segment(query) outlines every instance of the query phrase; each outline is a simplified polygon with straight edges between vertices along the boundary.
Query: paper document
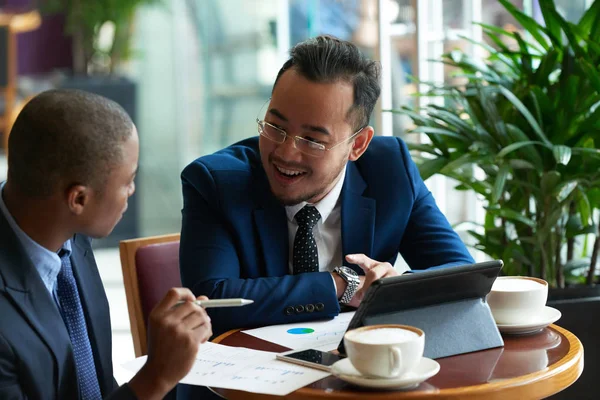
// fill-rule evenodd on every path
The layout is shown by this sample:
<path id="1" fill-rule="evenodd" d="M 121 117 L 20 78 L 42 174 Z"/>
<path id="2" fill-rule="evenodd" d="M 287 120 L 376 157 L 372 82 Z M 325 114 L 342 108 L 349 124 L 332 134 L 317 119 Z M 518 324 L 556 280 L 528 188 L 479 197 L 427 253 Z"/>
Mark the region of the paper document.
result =
<path id="1" fill-rule="evenodd" d="M 250 392 L 283 396 L 323 378 L 331 374 L 327 372 L 275 360 L 275 353 L 222 345 L 208 342 L 201 345 L 193 367 L 186 377 L 182 378 L 181 383 L 194 385 L 241 390 Z M 140 370 L 146 361 L 145 355 L 123 365 L 126 369 L 136 372 Z"/>
<path id="2" fill-rule="evenodd" d="M 355 312 L 353 311 L 340 314 L 332 320 L 306 322 L 300 323 L 276 325 L 242 331 L 242 332 L 273 343 L 293 349 L 305 349 L 310 348 L 325 351 L 336 350 Z"/>

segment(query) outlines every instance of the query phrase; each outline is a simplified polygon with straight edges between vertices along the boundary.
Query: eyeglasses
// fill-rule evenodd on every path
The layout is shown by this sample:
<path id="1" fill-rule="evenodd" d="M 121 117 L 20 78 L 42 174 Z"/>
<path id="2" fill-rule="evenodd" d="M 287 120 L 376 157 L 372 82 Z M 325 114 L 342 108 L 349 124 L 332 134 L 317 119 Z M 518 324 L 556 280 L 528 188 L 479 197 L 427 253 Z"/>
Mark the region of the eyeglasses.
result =
<path id="1" fill-rule="evenodd" d="M 309 139 L 298 136 L 291 136 L 285 131 L 263 120 L 257 118 L 256 121 L 258 125 L 258 131 L 260 135 L 272 141 L 280 144 L 284 143 L 288 136 L 294 139 L 294 147 L 301 152 L 312 157 L 323 157 L 326 152 L 352 139 L 362 131 L 365 127 L 361 128 L 349 137 L 329 147 Z"/>

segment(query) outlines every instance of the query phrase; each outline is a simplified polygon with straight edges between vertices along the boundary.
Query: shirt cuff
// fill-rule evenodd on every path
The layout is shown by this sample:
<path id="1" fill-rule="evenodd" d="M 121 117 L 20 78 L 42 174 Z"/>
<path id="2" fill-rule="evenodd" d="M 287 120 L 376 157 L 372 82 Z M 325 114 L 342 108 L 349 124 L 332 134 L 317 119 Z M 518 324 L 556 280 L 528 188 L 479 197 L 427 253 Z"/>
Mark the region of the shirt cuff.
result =
<path id="1" fill-rule="evenodd" d="M 336 295 L 336 299 L 337 297 L 337 286 L 335 280 L 334 276 L 333 278 L 333 273 L 330 273 L 331 278 L 332 278 L 334 288 L 334 292 Z"/>

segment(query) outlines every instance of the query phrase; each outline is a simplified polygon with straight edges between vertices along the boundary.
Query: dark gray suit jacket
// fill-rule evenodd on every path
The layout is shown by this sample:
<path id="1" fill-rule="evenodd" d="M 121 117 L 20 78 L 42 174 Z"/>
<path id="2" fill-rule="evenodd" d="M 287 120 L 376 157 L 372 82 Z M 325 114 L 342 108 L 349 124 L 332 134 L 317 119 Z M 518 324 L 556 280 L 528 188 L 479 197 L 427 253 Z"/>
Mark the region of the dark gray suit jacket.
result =
<path id="1" fill-rule="evenodd" d="M 79 399 L 79 393 L 72 348 L 68 333 L 59 311 L 54 301 L 3 214 L 0 211 L 0 399 Z M 72 251 L 71 261 L 81 297 L 101 391 L 104 398 L 119 399 L 136 399 L 128 385 L 118 387 L 113 377 L 111 328 L 108 303 L 97 268 L 88 237 L 76 234 L 72 240 Z"/>

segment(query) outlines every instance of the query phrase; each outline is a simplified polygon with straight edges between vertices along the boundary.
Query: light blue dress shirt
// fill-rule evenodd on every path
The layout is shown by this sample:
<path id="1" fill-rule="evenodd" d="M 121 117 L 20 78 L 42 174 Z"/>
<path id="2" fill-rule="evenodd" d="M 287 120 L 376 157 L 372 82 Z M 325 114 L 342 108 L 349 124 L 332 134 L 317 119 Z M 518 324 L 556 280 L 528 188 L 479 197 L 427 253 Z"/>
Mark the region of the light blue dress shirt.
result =
<path id="1" fill-rule="evenodd" d="M 53 298 L 58 305 L 56 294 L 56 283 L 57 277 L 61 269 L 61 260 L 57 253 L 49 250 L 40 245 L 28 236 L 17 224 L 5 205 L 3 198 L 3 190 L 5 182 L 0 183 L 0 209 L 12 229 L 21 243 L 26 253 L 38 272 L 44 284 Z M 71 241 L 67 240 L 61 247 L 71 251 Z"/>

